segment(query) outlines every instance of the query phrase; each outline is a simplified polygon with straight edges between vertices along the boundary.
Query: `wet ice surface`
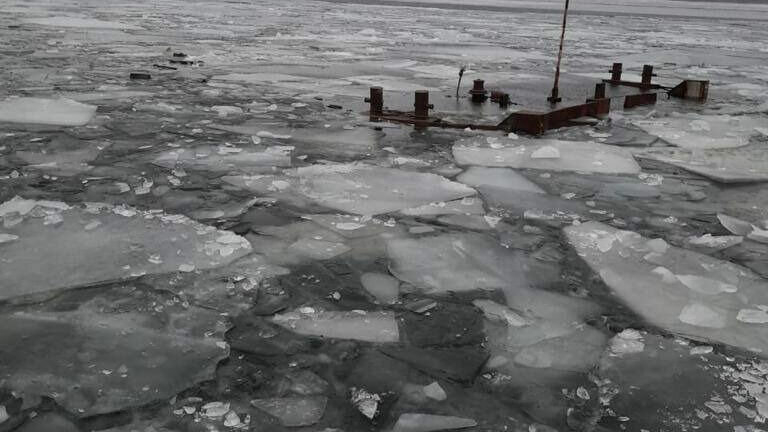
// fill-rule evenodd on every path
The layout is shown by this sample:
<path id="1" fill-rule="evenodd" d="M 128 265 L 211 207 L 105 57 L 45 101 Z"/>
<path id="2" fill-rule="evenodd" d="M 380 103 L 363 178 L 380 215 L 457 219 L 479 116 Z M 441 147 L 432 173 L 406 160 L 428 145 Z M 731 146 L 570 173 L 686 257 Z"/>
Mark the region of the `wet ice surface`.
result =
<path id="1" fill-rule="evenodd" d="M 755 22 L 680 19 L 682 3 L 657 1 L 650 5 L 610 4 L 660 16 L 649 18 L 574 15 L 569 28 L 561 91 L 568 102 L 582 101 L 612 61 L 623 61 L 629 77 L 645 63 L 654 64 L 664 85 L 686 77 L 713 80 L 707 105 L 664 99 L 655 107 L 617 110 L 599 124 L 552 131 L 540 138 L 467 130 L 415 130 L 410 126 L 368 122 L 363 101 L 371 84 L 385 86 L 385 106 L 411 107 L 413 89 L 429 89 L 437 115 L 456 122 L 497 123 L 512 111 L 452 98 L 458 68 L 468 64 L 463 91 L 478 77 L 490 88 L 507 89 L 520 107 L 545 108 L 560 17 L 539 13 L 368 6 L 314 2 L 197 3 L 1 2 L 0 173 L 0 430 L 115 431 L 299 430 L 304 431 L 718 431 L 755 432 L 768 429 L 768 300 L 766 296 L 768 269 L 768 160 L 768 32 Z M 764 5 L 715 5 L 713 9 L 749 19 L 765 19 Z M 547 9 L 551 3 L 518 1 L 512 7 Z M 128 74 L 144 70 L 152 79 L 131 81 Z M 595 10 L 594 4 L 581 1 L 576 12 Z"/>

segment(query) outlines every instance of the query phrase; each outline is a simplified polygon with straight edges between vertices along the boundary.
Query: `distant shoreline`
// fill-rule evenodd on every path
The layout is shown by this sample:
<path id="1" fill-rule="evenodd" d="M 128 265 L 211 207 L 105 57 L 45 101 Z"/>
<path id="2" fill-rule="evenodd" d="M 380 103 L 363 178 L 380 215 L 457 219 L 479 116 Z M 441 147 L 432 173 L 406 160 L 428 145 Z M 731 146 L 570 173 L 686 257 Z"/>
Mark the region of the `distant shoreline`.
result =
<path id="1" fill-rule="evenodd" d="M 540 8 L 511 5 L 507 6 L 475 4 L 462 4 L 429 0 L 425 1 L 419 0 L 316 0 L 321 2 L 332 3 L 357 4 L 375 6 L 411 7 L 456 10 L 487 11 L 491 12 L 561 14 L 562 10 L 554 8 Z M 756 21 L 763 22 L 768 21 L 768 15 L 758 18 L 746 16 L 740 17 L 727 17 L 692 15 L 683 15 L 656 13 L 589 10 L 570 10 L 570 15 L 593 16 L 625 16 L 648 17 L 660 17 L 664 18 L 719 21 Z M 668 0 L 677 3 L 721 3 L 766 5 L 768 0 Z"/>

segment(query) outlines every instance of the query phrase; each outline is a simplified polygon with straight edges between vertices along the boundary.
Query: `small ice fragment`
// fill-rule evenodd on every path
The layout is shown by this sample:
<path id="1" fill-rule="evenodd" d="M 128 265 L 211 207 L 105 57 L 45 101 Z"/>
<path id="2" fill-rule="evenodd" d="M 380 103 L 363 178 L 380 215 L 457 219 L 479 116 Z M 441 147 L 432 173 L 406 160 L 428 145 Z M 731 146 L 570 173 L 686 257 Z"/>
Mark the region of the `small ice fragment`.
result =
<path id="1" fill-rule="evenodd" d="M 631 329 L 626 329 L 617 334 L 611 341 L 610 349 L 612 353 L 619 356 L 625 354 L 630 354 L 644 351 L 645 345 L 642 340 L 642 335 L 637 330 Z"/>
<path id="2" fill-rule="evenodd" d="M 588 391 L 588 390 L 581 386 L 577 388 L 576 393 L 578 397 L 584 400 L 588 400 L 590 399 L 590 395 Z"/>
<path id="3" fill-rule="evenodd" d="M 191 264 L 181 264 L 178 269 L 182 272 L 191 272 L 195 270 L 195 266 Z"/>
<path id="4" fill-rule="evenodd" d="M 219 418 L 224 416 L 229 410 L 230 404 L 217 401 L 215 402 L 211 402 L 206 404 L 201 407 L 201 412 L 205 417 L 214 418 Z"/>
<path id="5" fill-rule="evenodd" d="M 361 281 L 363 288 L 379 302 L 385 304 L 391 304 L 397 301 L 399 293 L 399 281 L 392 276 L 381 273 L 364 273 L 361 277 Z"/>
<path id="6" fill-rule="evenodd" d="M 752 231 L 754 227 L 749 223 L 739 219 L 723 214 L 717 214 L 717 217 L 722 226 L 735 235 L 740 236 L 746 236 Z"/>
<path id="7" fill-rule="evenodd" d="M 353 388 L 351 390 L 351 402 L 366 418 L 372 419 L 378 414 L 378 406 L 381 401 L 381 397 L 379 395 L 369 392 L 362 388 Z"/>
<path id="8" fill-rule="evenodd" d="M 552 146 L 543 146 L 531 153 L 530 157 L 533 159 L 555 159 L 560 158 L 560 151 L 556 148 Z"/>
<path id="9" fill-rule="evenodd" d="M 656 274 L 662 277 L 662 281 L 665 283 L 670 284 L 678 282 L 678 279 L 676 275 L 668 269 L 660 266 L 653 269 L 652 273 Z"/>
<path id="10" fill-rule="evenodd" d="M 433 382 L 423 388 L 425 395 L 429 398 L 439 401 L 443 401 L 447 399 L 447 395 L 444 390 L 439 384 L 438 382 Z"/>
<path id="11" fill-rule="evenodd" d="M 229 411 L 224 417 L 224 426 L 227 427 L 236 427 L 240 425 L 241 421 L 238 415 L 233 411 Z"/>
<path id="12" fill-rule="evenodd" d="M 734 285 L 708 278 L 695 275 L 676 275 L 676 278 L 687 287 L 693 291 L 706 295 L 716 295 L 722 293 L 732 293 L 736 292 L 738 288 Z"/>
<path id="13" fill-rule="evenodd" d="M 712 346 L 702 345 L 703 346 L 698 346 L 694 347 L 689 351 L 690 355 L 701 355 L 708 354 L 714 351 Z"/>
<path id="14" fill-rule="evenodd" d="M 490 300 L 477 299 L 473 301 L 473 305 L 482 310 L 486 317 L 490 320 L 503 322 L 512 327 L 521 327 L 530 325 L 531 321 L 513 311 L 507 307 Z"/>
<path id="15" fill-rule="evenodd" d="M 696 303 L 690 303 L 683 308 L 678 318 L 681 322 L 699 327 L 714 328 L 724 328 L 726 325 L 726 316 L 724 312 L 710 307 L 704 304 L 695 302 Z"/>
<path id="16" fill-rule="evenodd" d="M 3 233 L 0 233 L 0 244 L 7 243 L 17 240 L 19 237 L 15 235 Z"/>
<path id="17" fill-rule="evenodd" d="M 747 323 L 758 324 L 763 324 L 768 323 L 768 312 L 764 310 L 752 309 L 742 309 L 738 311 L 737 320 Z"/>
<path id="18" fill-rule="evenodd" d="M 476 426 L 477 422 L 471 419 L 455 417 L 426 414 L 406 413 L 401 415 L 391 431 L 394 432 L 426 432 L 439 431 L 468 428 Z"/>

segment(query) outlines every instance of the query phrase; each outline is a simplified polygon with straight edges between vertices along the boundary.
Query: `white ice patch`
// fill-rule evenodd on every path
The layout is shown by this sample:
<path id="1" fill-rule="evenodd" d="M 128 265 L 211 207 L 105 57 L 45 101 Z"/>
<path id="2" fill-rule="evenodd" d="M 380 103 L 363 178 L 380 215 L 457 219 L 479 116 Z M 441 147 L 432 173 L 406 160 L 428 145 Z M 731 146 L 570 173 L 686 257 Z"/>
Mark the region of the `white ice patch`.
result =
<path id="1" fill-rule="evenodd" d="M 0 122 L 39 124 L 62 126 L 82 126 L 90 122 L 98 107 L 66 99 L 47 99 L 31 97 L 11 97 L 0 102 Z"/>
<path id="2" fill-rule="evenodd" d="M 639 166 L 630 153 L 623 149 L 592 142 L 584 142 L 562 141 L 546 139 L 521 139 L 514 141 L 515 146 L 496 149 L 470 144 L 457 143 L 453 148 L 453 153 L 457 163 L 461 165 L 475 165 L 493 167 L 523 168 L 559 171 L 572 171 L 614 174 L 637 174 L 641 171 Z M 560 158 L 531 158 L 533 154 L 546 147 L 558 150 Z M 545 152 L 551 155 L 555 153 L 550 150 Z"/>

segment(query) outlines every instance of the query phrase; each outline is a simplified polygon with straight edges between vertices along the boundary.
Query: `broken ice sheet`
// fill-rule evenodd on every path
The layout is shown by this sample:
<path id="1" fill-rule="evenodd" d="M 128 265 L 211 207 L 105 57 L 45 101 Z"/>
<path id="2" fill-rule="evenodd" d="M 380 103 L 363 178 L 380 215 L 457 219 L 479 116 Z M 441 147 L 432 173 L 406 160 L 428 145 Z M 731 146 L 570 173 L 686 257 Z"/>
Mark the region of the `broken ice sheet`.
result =
<path id="1" fill-rule="evenodd" d="M 478 425 L 477 422 L 471 419 L 448 416 L 425 414 L 407 413 L 401 415 L 391 431 L 394 432 L 427 432 L 449 430 L 470 428 Z"/>
<path id="2" fill-rule="evenodd" d="M 746 268 L 691 251 L 667 245 L 663 241 L 647 239 L 634 232 L 620 230 L 594 221 L 580 225 L 568 227 L 564 230 L 570 244 L 621 300 L 654 325 L 679 334 L 730 345 L 738 348 L 763 352 L 768 348 L 768 329 L 762 320 L 756 321 L 750 318 L 768 305 L 768 283 Z"/>
<path id="3" fill-rule="evenodd" d="M 324 414 L 327 402 L 327 398 L 323 396 L 314 396 L 312 397 L 297 397 L 287 398 L 257 399 L 250 401 L 253 406 L 277 418 L 283 426 L 290 427 L 310 426 L 320 421 Z"/>
<path id="4" fill-rule="evenodd" d="M 183 389 L 212 376 L 218 361 L 228 356 L 228 350 L 223 342 L 223 333 L 228 329 L 217 312 L 192 306 L 184 306 L 161 292 L 126 285 L 109 288 L 97 288 L 68 292 L 44 307 L 37 307 L 20 312 L 0 314 L 0 345 L 0 380 L 24 399 L 25 406 L 33 406 L 40 396 L 52 397 L 60 405 L 75 415 L 82 417 L 112 412 L 171 397 Z"/>
<path id="5" fill-rule="evenodd" d="M 768 181 L 768 163 L 763 145 L 751 145 L 743 148 L 700 150 L 666 148 L 650 149 L 636 152 L 638 157 L 655 160 L 672 165 L 721 183 L 732 183 L 763 182 Z"/>
<path id="6" fill-rule="evenodd" d="M 211 268 L 233 261 L 249 252 L 251 247 L 247 240 L 230 232 L 199 224 L 186 217 L 105 204 L 90 203 L 86 205 L 72 206 L 62 202 L 28 200 L 16 197 L 0 205 L 0 216 L 7 226 L 9 221 L 13 225 L 5 229 L 7 233 L 18 236 L 18 240 L 0 245 L 2 256 L 0 260 L 0 299 L 135 277 L 150 274 Z"/>
<path id="7" fill-rule="evenodd" d="M 645 342 L 644 348 L 615 356 L 612 348 L 604 353 L 595 372 L 603 402 L 607 408 L 599 424 L 609 430 L 680 430 L 680 425 L 689 425 L 690 430 L 709 431 L 723 431 L 723 423 L 748 424 L 753 422 L 747 416 L 751 410 L 754 418 L 755 402 L 747 397 L 752 393 L 762 393 L 764 374 L 749 361 L 729 361 L 725 355 L 715 354 L 710 350 L 700 350 L 683 341 L 643 332 L 637 335 Z M 691 352 L 704 351 L 703 355 Z"/>
<path id="8" fill-rule="evenodd" d="M 290 167 L 293 147 L 287 146 L 274 146 L 259 150 L 248 148 L 220 145 L 222 146 L 202 146 L 189 149 L 175 149 L 164 152 L 155 158 L 153 164 L 171 169 L 177 168 L 218 172 L 241 172 L 249 174 L 264 172 L 272 172 L 274 167 Z"/>
<path id="9" fill-rule="evenodd" d="M 48 99 L 28 97 L 11 97 L 0 101 L 0 122 L 39 124 L 59 126 L 81 126 L 89 123 L 98 107 L 66 99 Z"/>
<path id="10" fill-rule="evenodd" d="M 460 183 L 453 182 L 441 176 L 427 173 L 412 172 L 357 163 L 344 164 L 315 165 L 286 171 L 287 177 L 254 177 L 232 176 L 223 178 L 227 182 L 259 193 L 281 195 L 297 195 L 311 200 L 320 205 L 337 210 L 360 215 L 376 215 L 418 206 L 437 201 L 453 200 L 474 195 L 474 190 Z"/>
<path id="11" fill-rule="evenodd" d="M 764 119 L 747 116 L 682 114 L 674 113 L 670 117 L 648 120 L 638 120 L 633 123 L 650 134 L 655 135 L 671 144 L 682 148 L 693 149 L 718 149 L 739 147 L 749 144 L 750 137 L 760 134 L 755 128 L 764 127 L 766 123 Z"/>
<path id="12" fill-rule="evenodd" d="M 319 311 L 311 307 L 302 307 L 293 311 L 273 316 L 273 322 L 302 335 L 316 336 L 340 339 L 349 339 L 370 342 L 386 343 L 399 342 L 399 329 L 393 313 L 389 311 Z"/>
<path id="13" fill-rule="evenodd" d="M 457 177 L 458 181 L 472 187 L 481 187 L 485 186 L 537 193 L 546 193 L 545 191 L 522 175 L 511 169 L 505 168 L 493 168 L 477 167 L 473 166 L 468 169 Z"/>
<path id="14" fill-rule="evenodd" d="M 636 174 L 641 171 L 639 166 L 629 152 L 621 148 L 590 142 L 562 141 L 549 139 L 519 139 L 511 141 L 508 146 L 500 148 L 487 147 L 484 143 L 468 142 L 457 142 L 453 148 L 453 154 L 457 164 L 493 167 L 523 168 L 544 170 L 589 172 L 611 174 Z M 558 150 L 559 157 L 534 157 L 536 152 L 544 148 L 550 148 Z"/>

